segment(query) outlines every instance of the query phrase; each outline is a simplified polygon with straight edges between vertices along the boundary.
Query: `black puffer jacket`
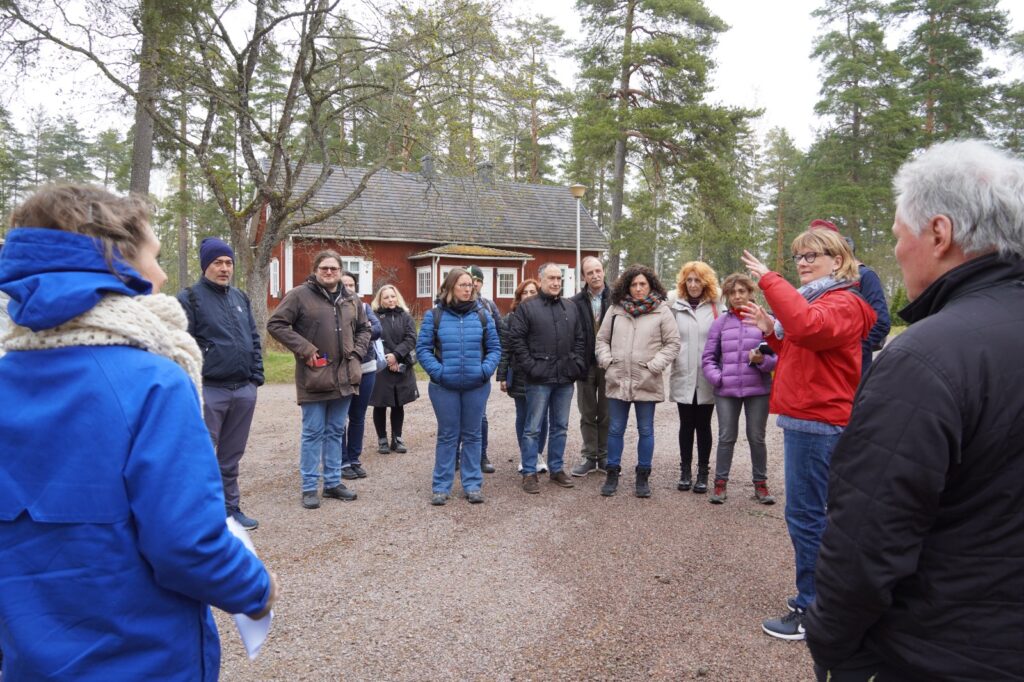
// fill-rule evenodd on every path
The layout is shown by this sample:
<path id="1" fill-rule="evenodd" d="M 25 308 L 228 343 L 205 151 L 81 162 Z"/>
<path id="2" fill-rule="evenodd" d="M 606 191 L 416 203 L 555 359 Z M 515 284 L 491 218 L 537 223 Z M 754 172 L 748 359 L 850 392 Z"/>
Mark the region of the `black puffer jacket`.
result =
<path id="1" fill-rule="evenodd" d="M 511 318 L 508 333 L 508 343 L 514 368 L 522 371 L 526 383 L 539 384 L 558 384 L 571 383 L 585 374 L 587 370 L 585 354 L 585 334 L 576 306 L 569 300 L 559 297 L 555 297 L 542 293 L 520 304 Z"/>
<path id="2" fill-rule="evenodd" d="M 888 345 L 870 368 L 855 399 L 851 420 L 831 458 L 827 527 L 821 545 L 816 574 L 816 599 L 805 622 L 809 648 L 816 662 L 829 669 L 865 649 L 879 657 L 904 680 L 1020 680 L 1024 674 L 1024 364 L 1018 360 L 1024 336 L 1024 265 L 989 255 L 965 263 L 936 281 L 900 314 L 914 325 Z"/>

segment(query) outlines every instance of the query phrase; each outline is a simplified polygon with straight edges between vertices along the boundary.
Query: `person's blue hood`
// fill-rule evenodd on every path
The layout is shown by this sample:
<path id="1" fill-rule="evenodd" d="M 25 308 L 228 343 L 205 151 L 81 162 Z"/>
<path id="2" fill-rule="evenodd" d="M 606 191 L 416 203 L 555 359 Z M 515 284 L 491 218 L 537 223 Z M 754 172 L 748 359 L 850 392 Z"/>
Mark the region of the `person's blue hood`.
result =
<path id="1" fill-rule="evenodd" d="M 9 232 L 0 255 L 0 290 L 9 295 L 8 313 L 16 324 L 38 331 L 58 326 L 93 308 L 106 293 L 116 293 L 132 296 L 150 293 L 153 286 L 115 252 L 113 263 L 116 276 L 104 260 L 101 242 L 91 237 L 53 229 L 33 228 L 18 228 Z"/>

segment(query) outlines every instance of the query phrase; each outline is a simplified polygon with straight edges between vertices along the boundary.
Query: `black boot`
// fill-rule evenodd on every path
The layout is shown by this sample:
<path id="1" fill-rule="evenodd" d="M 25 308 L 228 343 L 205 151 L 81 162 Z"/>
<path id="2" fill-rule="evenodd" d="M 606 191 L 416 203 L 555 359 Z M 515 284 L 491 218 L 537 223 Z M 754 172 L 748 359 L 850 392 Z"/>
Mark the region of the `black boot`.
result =
<path id="1" fill-rule="evenodd" d="M 378 437 L 378 454 L 387 454 L 391 452 L 388 441 L 386 437 Z"/>
<path id="2" fill-rule="evenodd" d="M 619 476 L 621 471 L 621 466 L 607 466 L 606 480 L 599 491 L 602 496 L 613 496 L 617 489 Z"/>
<path id="3" fill-rule="evenodd" d="M 698 471 L 696 484 L 693 487 L 692 492 L 698 494 L 703 494 L 708 492 L 708 471 Z"/>
<path id="4" fill-rule="evenodd" d="M 681 491 L 686 491 L 691 489 L 692 485 L 692 460 L 683 458 L 681 457 L 680 471 L 681 470 L 680 478 L 677 484 L 677 489 Z"/>
<path id="5" fill-rule="evenodd" d="M 635 496 L 639 498 L 649 498 L 651 495 L 651 490 L 649 484 L 649 478 L 651 471 L 650 467 L 643 467 L 637 466 L 635 470 L 636 474 L 635 491 Z"/>

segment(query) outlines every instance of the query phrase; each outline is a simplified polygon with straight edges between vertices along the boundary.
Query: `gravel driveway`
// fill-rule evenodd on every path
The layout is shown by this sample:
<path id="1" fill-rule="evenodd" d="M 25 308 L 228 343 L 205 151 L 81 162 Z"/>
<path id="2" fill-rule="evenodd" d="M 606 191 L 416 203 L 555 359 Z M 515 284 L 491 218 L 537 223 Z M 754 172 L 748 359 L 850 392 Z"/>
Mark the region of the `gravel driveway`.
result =
<path id="1" fill-rule="evenodd" d="M 806 645 L 769 638 L 760 631 L 760 620 L 783 614 L 785 598 L 793 593 L 792 549 L 783 518 L 781 431 L 769 420 L 769 486 L 780 502 L 767 508 L 751 500 L 749 452 L 742 437 L 736 448 L 729 499 L 723 506 L 708 504 L 707 496 L 678 491 L 677 413 L 672 402 L 657 407 L 652 499 L 632 496 L 636 433 L 627 433 L 623 480 L 617 495 L 606 499 L 597 493 L 604 476 L 590 474 L 569 491 L 542 480 L 541 495 L 526 495 L 519 487 L 513 401 L 494 387 L 488 406 L 491 457 L 499 471 L 484 478 L 485 505 L 471 505 L 457 495 L 444 507 L 429 507 L 435 423 L 424 383 L 419 400 L 407 406 L 405 433 L 409 454 L 378 456 L 369 416 L 363 460 L 370 477 L 354 483 L 358 501 L 325 500 L 318 511 L 301 508 L 297 466 L 300 417 L 292 385 L 263 386 L 241 475 L 243 509 L 261 522 L 252 537 L 262 558 L 279 576 L 283 590 L 269 639 L 257 660 L 250 663 L 227 616 L 217 613 L 223 644 L 222 680 L 813 680 Z M 576 462 L 581 443 L 574 404 L 566 450 L 569 467 Z"/>

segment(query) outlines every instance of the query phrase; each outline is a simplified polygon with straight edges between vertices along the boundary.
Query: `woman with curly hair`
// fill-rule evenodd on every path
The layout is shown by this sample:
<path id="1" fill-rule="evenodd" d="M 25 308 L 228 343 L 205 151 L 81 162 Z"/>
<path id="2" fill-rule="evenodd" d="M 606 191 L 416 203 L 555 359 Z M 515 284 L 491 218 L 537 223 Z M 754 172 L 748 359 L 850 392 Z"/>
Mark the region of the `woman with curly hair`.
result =
<path id="1" fill-rule="evenodd" d="M 670 376 L 670 399 L 677 403 L 680 420 L 678 439 L 679 444 L 681 473 L 677 488 L 682 491 L 689 490 L 702 494 L 708 491 L 709 464 L 712 445 L 711 419 L 714 408 L 714 393 L 702 370 L 702 356 L 711 325 L 719 317 L 719 287 L 715 271 L 703 261 L 689 261 L 681 267 L 676 280 L 677 297 L 671 308 L 675 318 L 683 348 L 675 359 Z M 692 481 L 692 458 L 695 433 L 698 453 L 697 480 L 695 486 Z"/>
<path id="2" fill-rule="evenodd" d="M 666 302 L 666 291 L 652 269 L 642 265 L 633 265 L 626 269 L 614 284 L 611 294 L 612 305 L 597 334 L 595 351 L 598 365 L 605 370 L 606 392 L 609 403 L 609 422 L 607 476 L 600 495 L 610 496 L 616 493 L 630 405 L 634 408 L 639 436 L 635 488 L 635 496 L 645 498 L 651 495 L 649 483 L 654 447 L 654 414 L 656 404 L 665 400 L 663 375 L 680 351 L 679 332 Z"/>
<path id="3" fill-rule="evenodd" d="M 510 312 L 505 316 L 503 328 L 500 332 L 502 351 L 497 373 L 500 383 L 500 390 L 514 399 L 516 412 L 515 430 L 520 450 L 520 462 L 517 471 L 522 472 L 522 461 L 523 436 L 527 415 L 525 380 L 521 372 L 517 372 L 507 345 L 507 332 L 512 316 L 521 303 L 539 294 L 541 285 L 537 279 L 527 278 L 516 288 Z M 541 427 L 538 449 L 537 472 L 547 472 L 547 466 L 542 455 L 547 440 L 548 424 L 548 415 L 544 415 Z"/>

